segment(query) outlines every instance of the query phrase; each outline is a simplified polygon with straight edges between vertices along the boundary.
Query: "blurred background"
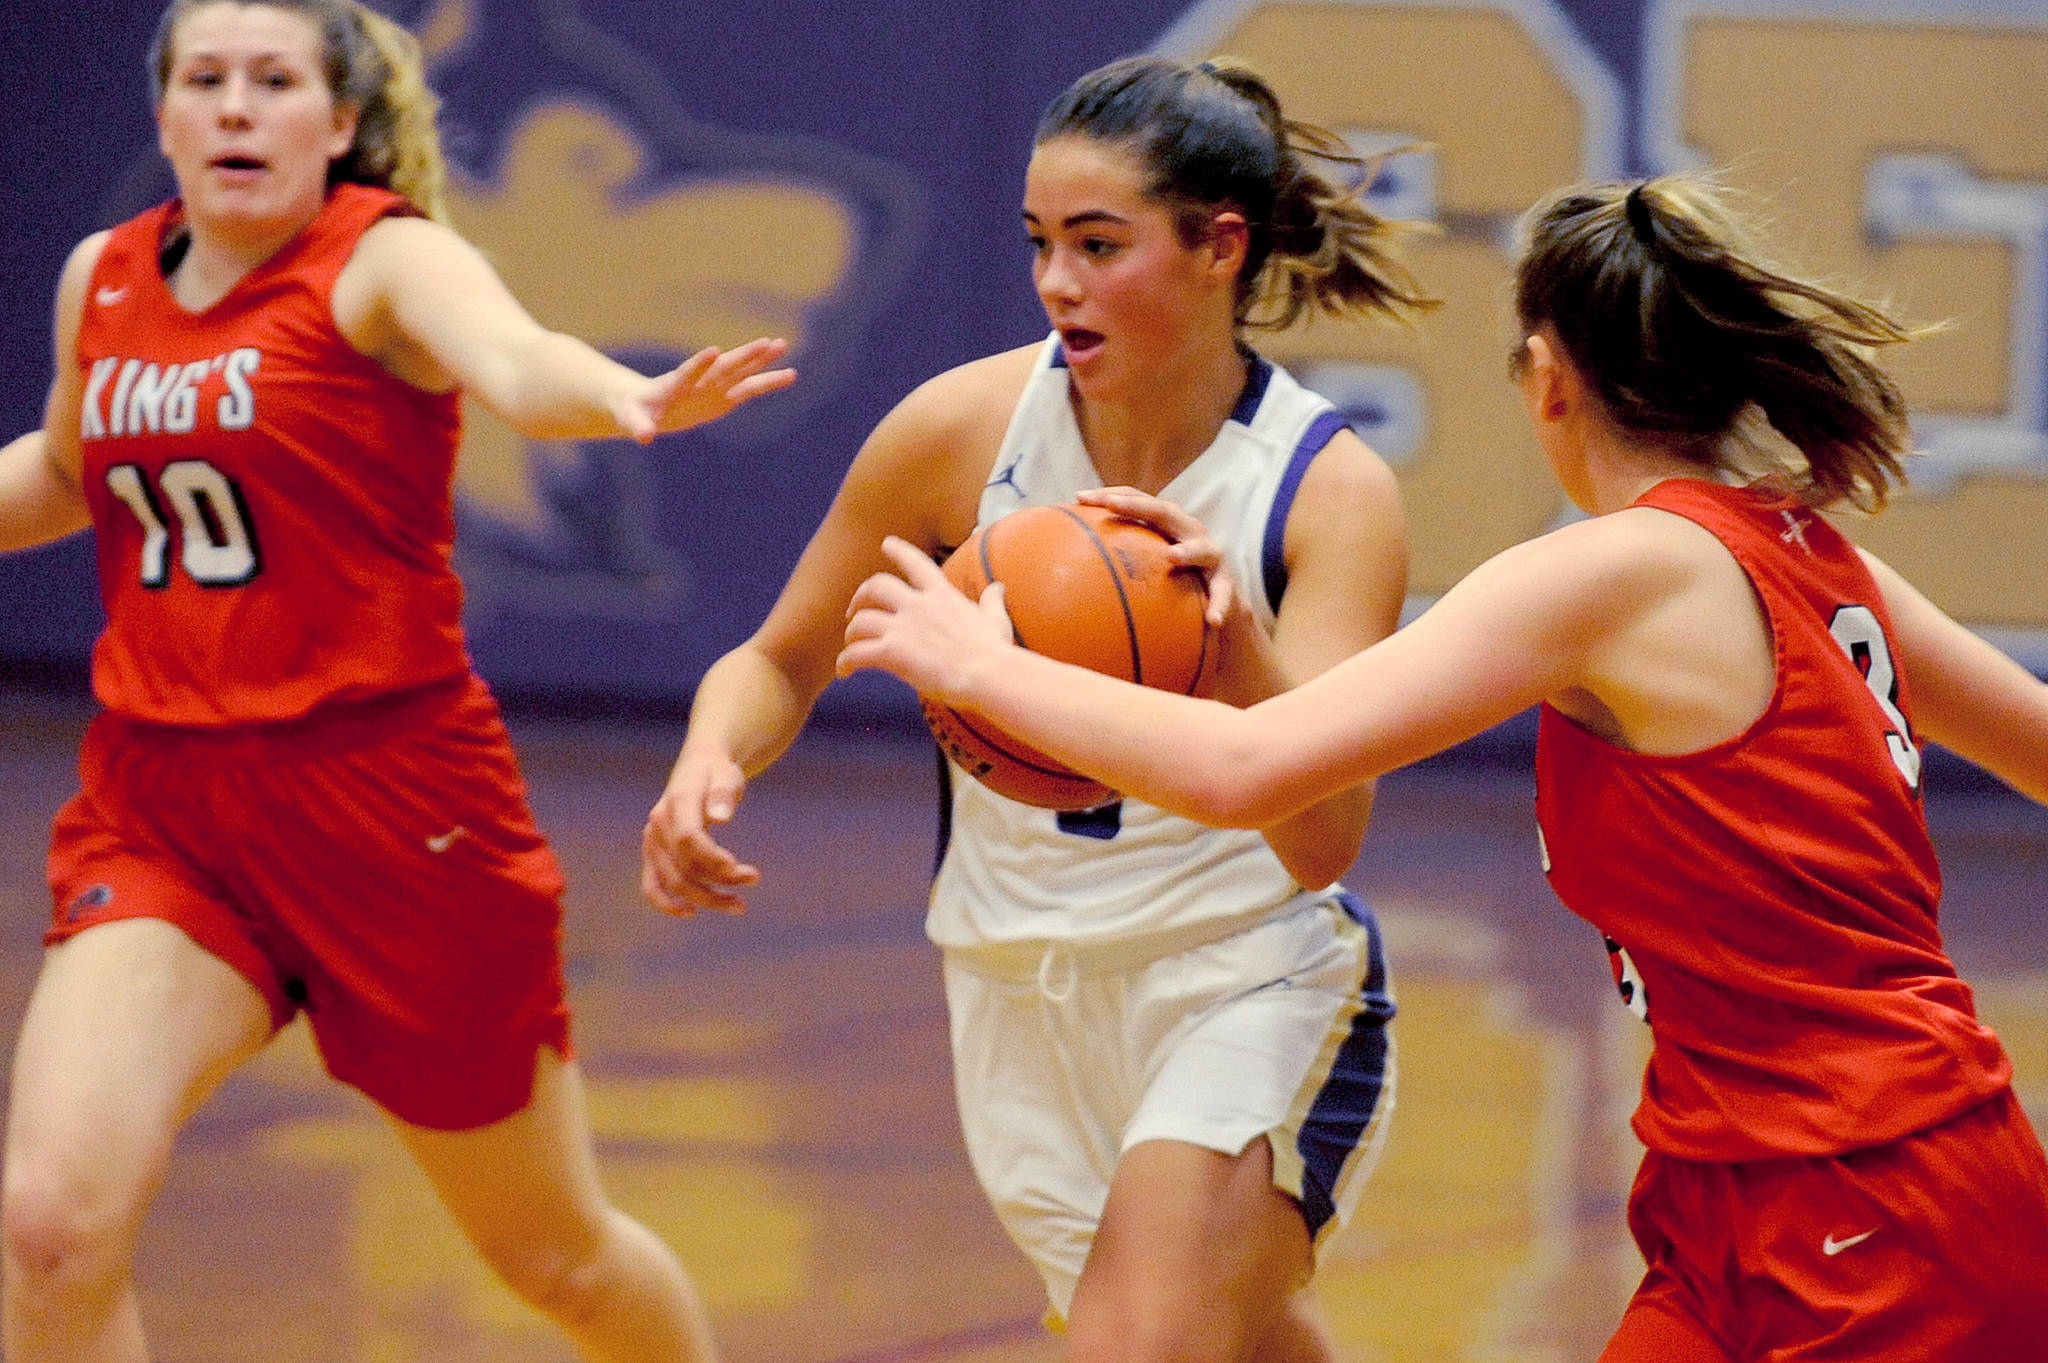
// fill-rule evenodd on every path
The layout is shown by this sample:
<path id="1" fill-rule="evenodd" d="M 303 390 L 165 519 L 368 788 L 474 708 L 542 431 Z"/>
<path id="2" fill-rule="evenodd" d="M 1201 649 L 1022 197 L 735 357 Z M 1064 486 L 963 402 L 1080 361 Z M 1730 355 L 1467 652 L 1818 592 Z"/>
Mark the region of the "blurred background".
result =
<path id="1" fill-rule="evenodd" d="M 1757 197 L 1786 256 L 1955 329 L 1898 357 L 1924 447 L 1910 496 L 1849 531 L 2037 672 L 2048 663 L 2048 0 L 1414 0 L 1410 2 L 911 0 L 853 10 L 822 0 L 689 7 L 637 0 L 383 0 L 425 43 L 456 177 L 455 218 L 539 317 L 650 370 L 703 345 L 777 332 L 795 341 L 800 386 L 714 427 L 654 443 L 532 443 L 473 413 L 459 474 L 460 550 L 477 664 L 508 702 L 540 816 L 569 866 L 572 988 L 613 1190 L 685 1251 L 736 1360 L 1051 1359 L 1037 1286 L 973 1188 L 951 1104 L 935 956 L 918 932 L 936 818 L 932 758 L 905 690 L 880 679 L 835 686 L 803 743 L 751 795 L 734 839 L 769 873 L 746 919 L 674 923 L 637 900 L 637 829 L 671 758 L 695 678 L 758 623 L 869 427 L 912 386 L 946 367 L 1042 334 L 1016 210 L 1036 114 L 1075 75 L 1134 50 L 1249 58 L 1277 85 L 1291 114 L 1339 131 L 1363 152 L 1414 144 L 1371 189 L 1385 211 L 1434 223 L 1416 266 L 1449 306 L 1413 331 L 1310 326 L 1266 350 L 1337 401 L 1400 473 L 1414 534 L 1418 606 L 1485 557 L 1566 515 L 1504 378 L 1511 223 L 1541 193 L 1571 180 L 1711 165 Z M 1537 873 L 1525 721 L 1391 780 L 1353 877 L 1387 919 L 1402 1006 L 1400 1108 L 1387 1158 L 1321 1279 L 1344 1345 L 1356 1359 L 1590 1359 L 1637 1274 L 1620 1225 L 1643 1040 L 1612 998 L 1598 938 L 1559 908 Z M 366 1105 L 324 1079 L 298 1027 L 197 1119 L 152 1231 L 143 1267 L 164 1360 L 558 1358 L 560 1347 L 472 1265 Z M 166 196 L 143 65 L 154 0 L 17 7 L 0 69 L 0 222 L 0 429 L 40 421 L 55 276 L 75 241 Z M 46 823 L 68 791 L 98 610 L 88 542 L 0 559 L 0 783 L 5 783 L 0 1025 L 10 1035 L 36 964 Z M 1948 939 L 2019 1062 L 2024 1100 L 2048 1113 L 2048 975 L 2037 942 L 2048 885 L 2048 817 L 1937 754 L 1929 802 L 1949 870 Z"/>

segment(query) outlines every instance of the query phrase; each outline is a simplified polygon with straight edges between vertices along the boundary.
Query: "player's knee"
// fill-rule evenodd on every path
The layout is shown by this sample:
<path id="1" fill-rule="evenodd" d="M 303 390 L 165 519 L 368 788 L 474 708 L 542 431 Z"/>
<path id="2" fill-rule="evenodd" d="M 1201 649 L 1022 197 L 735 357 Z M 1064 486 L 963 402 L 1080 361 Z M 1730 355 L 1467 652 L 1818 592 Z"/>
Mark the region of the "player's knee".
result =
<path id="1" fill-rule="evenodd" d="M 515 1294 L 551 1319 L 567 1325 L 596 1316 L 614 1283 L 610 1256 L 601 1240 L 571 1246 L 519 1243 L 486 1250 L 486 1257 L 495 1271 Z"/>
<path id="2" fill-rule="evenodd" d="M 0 1238 L 10 1265 L 29 1282 L 88 1281 L 122 1271 L 137 1210 L 97 1184 L 24 1158 L 11 1163 L 0 1186 Z"/>
<path id="3" fill-rule="evenodd" d="M 1170 1314 L 1143 1312 L 1099 1323 L 1069 1322 L 1067 1363 L 1231 1363 L 1242 1356 L 1243 1340 L 1231 1338 L 1226 1332 L 1199 1328 L 1194 1310 Z"/>

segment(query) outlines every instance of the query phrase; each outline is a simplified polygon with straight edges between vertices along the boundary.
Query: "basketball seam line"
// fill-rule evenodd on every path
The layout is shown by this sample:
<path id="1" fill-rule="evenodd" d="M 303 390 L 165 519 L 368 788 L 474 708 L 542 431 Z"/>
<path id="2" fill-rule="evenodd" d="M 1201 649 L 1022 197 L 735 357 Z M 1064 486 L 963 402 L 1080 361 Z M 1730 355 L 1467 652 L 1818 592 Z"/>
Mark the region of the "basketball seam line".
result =
<path id="1" fill-rule="evenodd" d="M 1144 684 L 1140 643 L 1135 624 L 1134 612 L 1114 559 L 1092 525 L 1070 508 L 1062 506 L 1058 509 L 1081 528 L 1103 562 L 1112 585 L 1116 590 L 1125 623 L 1131 663 L 1131 680 L 1137 684 Z"/>
<path id="2" fill-rule="evenodd" d="M 992 545 L 995 534 L 1003 522 L 999 519 L 990 523 L 983 532 L 977 553 L 984 582 L 984 591 L 998 580 L 993 568 L 992 557 Z M 1012 618 L 1011 622 L 1014 642 L 1028 651 L 1033 651 L 1020 630 Z"/>
<path id="3" fill-rule="evenodd" d="M 992 734 L 976 726 L 967 715 L 954 707 L 948 706 L 948 710 L 959 723 L 961 728 L 1016 765 L 1044 776 L 1069 779 L 1080 785 L 1101 787 L 1102 783 L 1062 765 L 1046 766 L 1027 758 L 1005 746 L 998 738 L 1009 737 L 1013 742 L 1020 742 L 999 729 Z M 1057 762 L 1053 758 L 1040 754 L 1049 762 Z"/>

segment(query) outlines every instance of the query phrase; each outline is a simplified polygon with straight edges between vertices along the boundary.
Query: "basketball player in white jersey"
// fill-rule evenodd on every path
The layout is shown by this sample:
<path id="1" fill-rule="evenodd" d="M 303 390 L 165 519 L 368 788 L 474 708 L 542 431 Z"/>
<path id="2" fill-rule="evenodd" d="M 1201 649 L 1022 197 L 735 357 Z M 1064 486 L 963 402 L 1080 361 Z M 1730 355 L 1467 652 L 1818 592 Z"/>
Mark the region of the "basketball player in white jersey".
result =
<path id="1" fill-rule="evenodd" d="M 1394 477 L 1330 406 L 1247 346 L 1247 328 L 1287 326 L 1310 310 L 1388 318 L 1430 305 L 1385 251 L 1396 229 L 1310 169 L 1310 158 L 1343 159 L 1335 138 L 1286 119 L 1264 81 L 1240 68 L 1137 57 L 1091 72 L 1056 100 L 1040 122 L 1022 212 L 1051 337 L 941 374 L 912 393 L 874 430 L 764 625 L 703 678 L 679 759 L 645 829 L 644 891 L 667 911 L 736 910 L 760 876 L 714 840 L 749 780 L 785 750 L 833 673 L 847 603 L 892 534 L 941 557 L 976 529 L 1022 507 L 1088 496 L 1164 529 L 1190 568 L 1208 573 L 1221 656 L 1213 695 L 1247 705 L 1296 685 L 1393 631 L 1406 588 L 1407 543 Z M 970 1157 L 998 1215 L 1041 1274 L 1073 1358 L 1327 1361 L 1332 1353 L 1307 1289 L 1316 1251 L 1349 1211 L 1392 1104 L 1391 996 L 1372 915 L 1335 882 L 1358 855 L 1372 789 L 1355 787 L 1263 832 L 1210 830 L 1130 800 L 1065 815 L 1010 802 L 954 770 L 927 930 L 944 953 L 959 1100 Z"/>

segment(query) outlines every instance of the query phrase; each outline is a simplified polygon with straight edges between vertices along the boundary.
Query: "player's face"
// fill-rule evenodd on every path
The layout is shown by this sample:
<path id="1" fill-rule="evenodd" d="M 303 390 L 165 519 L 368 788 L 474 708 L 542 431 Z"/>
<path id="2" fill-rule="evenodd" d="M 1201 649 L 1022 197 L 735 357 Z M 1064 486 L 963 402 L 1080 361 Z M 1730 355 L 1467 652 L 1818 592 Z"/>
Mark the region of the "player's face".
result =
<path id="1" fill-rule="evenodd" d="M 1048 140 L 1035 150 L 1026 173 L 1023 220 L 1033 252 L 1033 281 L 1052 327 L 1060 334 L 1073 381 L 1085 396 L 1112 396 L 1138 389 L 1175 369 L 1175 356 L 1231 334 L 1232 285 L 1212 268 L 1207 251 L 1184 242 L 1167 207 L 1143 196 L 1146 175 L 1137 160 L 1122 148 L 1075 134 Z"/>
<path id="2" fill-rule="evenodd" d="M 354 109 L 337 105 L 325 83 L 319 29 L 310 16 L 270 6 L 222 0 L 190 12 L 172 31 L 169 77 L 157 113 L 160 147 L 171 164 L 192 223 L 201 229 L 295 231 L 319 211 L 330 161 L 348 150 L 356 126 Z"/>

